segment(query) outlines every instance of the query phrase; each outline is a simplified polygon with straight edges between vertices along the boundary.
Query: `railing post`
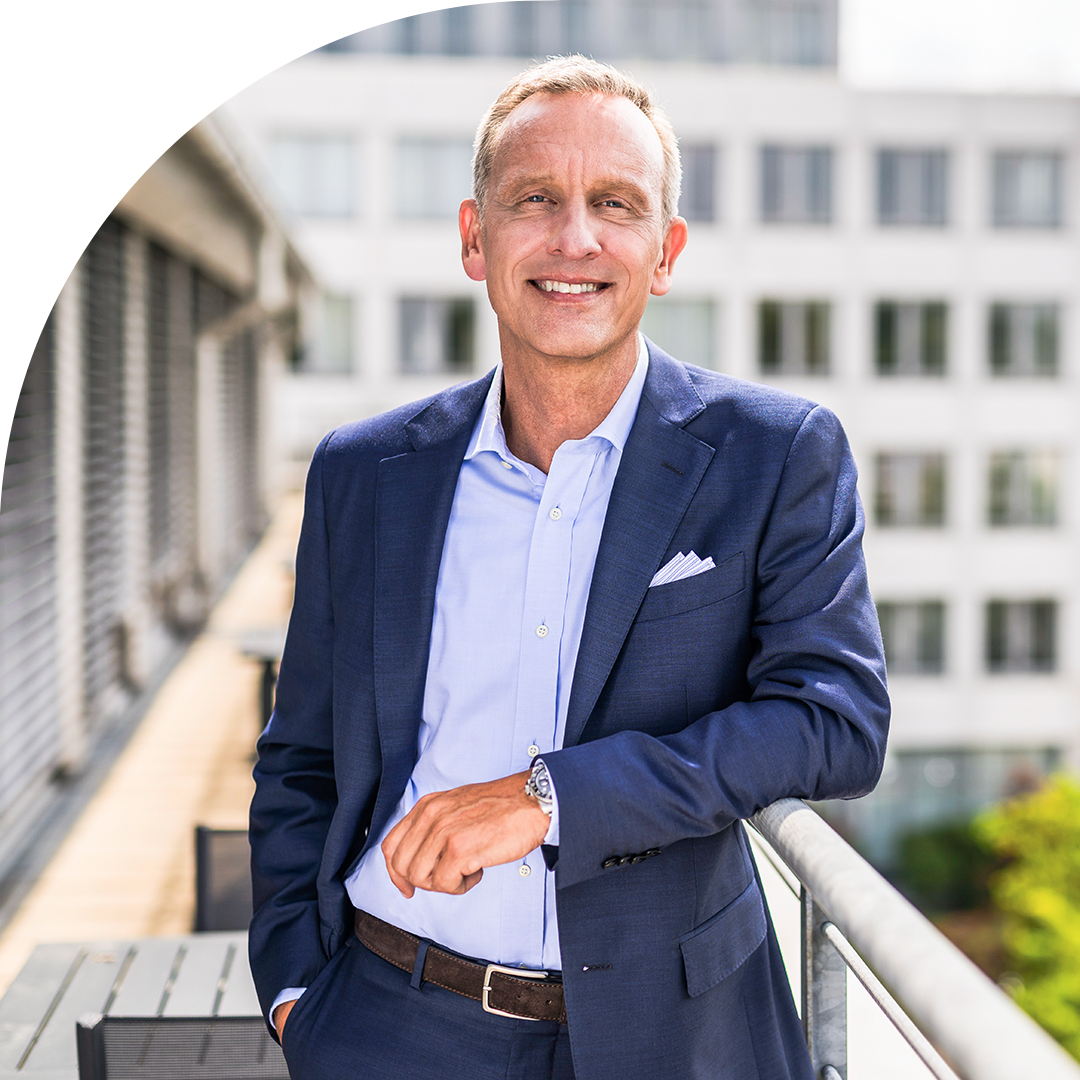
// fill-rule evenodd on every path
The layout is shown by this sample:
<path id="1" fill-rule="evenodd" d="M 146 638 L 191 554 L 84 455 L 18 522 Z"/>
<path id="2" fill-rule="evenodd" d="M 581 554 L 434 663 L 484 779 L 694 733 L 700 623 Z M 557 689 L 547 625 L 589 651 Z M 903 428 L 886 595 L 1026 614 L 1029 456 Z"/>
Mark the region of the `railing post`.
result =
<path id="1" fill-rule="evenodd" d="M 804 885 L 800 891 L 802 955 L 802 1020 L 815 1076 L 823 1080 L 847 1080 L 847 1004 L 846 987 L 847 969 L 843 959 L 821 931 L 826 917 Z M 824 1072 L 830 1066 L 831 1072 Z"/>

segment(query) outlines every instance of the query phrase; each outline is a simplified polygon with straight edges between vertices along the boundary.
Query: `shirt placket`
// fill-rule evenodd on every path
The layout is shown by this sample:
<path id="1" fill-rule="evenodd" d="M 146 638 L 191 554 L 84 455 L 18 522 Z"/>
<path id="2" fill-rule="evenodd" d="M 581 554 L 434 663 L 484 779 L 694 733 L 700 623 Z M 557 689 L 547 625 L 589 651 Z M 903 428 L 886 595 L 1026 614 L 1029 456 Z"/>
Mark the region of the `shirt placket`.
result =
<path id="1" fill-rule="evenodd" d="M 597 454 L 590 444 L 576 444 L 558 449 L 542 491 L 531 538 L 520 637 L 521 644 L 511 772 L 526 770 L 537 756 L 555 749 L 561 642 L 567 606 L 573 528 Z M 542 950 L 547 873 L 542 854 L 536 849 L 519 862 L 518 873 L 524 886 L 512 912 L 503 917 L 519 927 L 522 935 L 535 938 L 537 954 Z"/>

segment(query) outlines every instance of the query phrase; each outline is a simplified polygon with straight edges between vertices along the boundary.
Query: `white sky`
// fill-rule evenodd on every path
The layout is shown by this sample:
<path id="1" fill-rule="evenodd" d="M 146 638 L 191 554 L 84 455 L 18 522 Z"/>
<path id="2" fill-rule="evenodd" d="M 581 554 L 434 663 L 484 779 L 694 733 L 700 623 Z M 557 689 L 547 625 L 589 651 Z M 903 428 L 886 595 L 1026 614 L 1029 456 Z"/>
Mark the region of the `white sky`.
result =
<path id="1" fill-rule="evenodd" d="M 989 90 L 1080 92 L 1080 0 L 841 0 L 841 68 L 846 79 L 860 85 Z"/>
<path id="2" fill-rule="evenodd" d="M 437 0 L 35 0 L 8 4 L 3 17 L 4 53 L 0 69 L 5 165 L 0 171 L 0 202 L 4 215 L 0 268 L 0 441 L 4 441 L 34 341 L 68 273 L 99 224 L 135 181 L 171 143 L 206 114 L 258 78 L 315 47 L 369 25 L 440 5 Z M 841 0 L 842 73 L 857 85 L 990 90 L 1080 92 L 1080 0 Z"/>

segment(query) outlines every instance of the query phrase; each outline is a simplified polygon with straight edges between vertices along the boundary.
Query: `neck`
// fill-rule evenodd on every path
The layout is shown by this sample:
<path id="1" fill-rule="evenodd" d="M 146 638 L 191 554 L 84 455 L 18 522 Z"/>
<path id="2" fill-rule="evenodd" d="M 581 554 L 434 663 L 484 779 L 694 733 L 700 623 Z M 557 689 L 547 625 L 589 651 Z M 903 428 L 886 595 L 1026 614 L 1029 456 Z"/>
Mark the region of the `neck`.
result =
<path id="1" fill-rule="evenodd" d="M 638 357 L 638 336 L 636 331 L 624 342 L 604 355 L 583 360 L 535 356 L 503 355 L 503 388 L 502 421 L 508 447 L 515 456 L 547 473 L 556 450 L 565 441 L 585 438 L 608 415 L 632 376 Z"/>

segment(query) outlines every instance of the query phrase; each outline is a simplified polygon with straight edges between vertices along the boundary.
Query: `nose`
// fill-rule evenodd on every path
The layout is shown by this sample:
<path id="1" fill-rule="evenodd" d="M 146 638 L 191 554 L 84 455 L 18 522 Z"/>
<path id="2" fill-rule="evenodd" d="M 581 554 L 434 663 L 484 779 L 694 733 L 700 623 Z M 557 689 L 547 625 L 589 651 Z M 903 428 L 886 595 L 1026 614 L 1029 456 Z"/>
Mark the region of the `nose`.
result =
<path id="1" fill-rule="evenodd" d="M 601 250 L 599 231 L 602 224 L 592 218 L 584 202 L 567 202 L 554 218 L 555 226 L 549 241 L 548 250 L 549 254 L 558 254 L 567 259 L 580 260 L 599 254 Z"/>

